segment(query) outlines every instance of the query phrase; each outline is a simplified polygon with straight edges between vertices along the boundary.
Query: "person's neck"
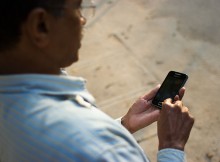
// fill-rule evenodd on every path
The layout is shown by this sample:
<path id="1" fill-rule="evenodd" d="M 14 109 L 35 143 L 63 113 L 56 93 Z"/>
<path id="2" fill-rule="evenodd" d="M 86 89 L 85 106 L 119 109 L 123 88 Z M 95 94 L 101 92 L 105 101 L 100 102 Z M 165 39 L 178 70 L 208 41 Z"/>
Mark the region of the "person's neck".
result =
<path id="1" fill-rule="evenodd" d="M 60 74 L 60 70 L 56 70 L 50 71 L 52 70 L 38 69 L 32 69 L 25 67 L 21 67 L 20 65 L 17 69 L 16 67 L 18 66 L 12 68 L 4 66 L 0 68 L 0 75 L 11 75 L 26 74 L 43 74 L 54 75 L 58 75 Z"/>
<path id="2" fill-rule="evenodd" d="M 21 74 L 49 74 L 56 75 L 60 74 L 60 68 L 54 67 L 51 66 L 42 62 L 38 61 L 37 60 L 33 58 L 29 59 L 18 54 L 11 53 L 5 52 L 1 52 L 0 55 L 0 75 L 4 75 Z"/>

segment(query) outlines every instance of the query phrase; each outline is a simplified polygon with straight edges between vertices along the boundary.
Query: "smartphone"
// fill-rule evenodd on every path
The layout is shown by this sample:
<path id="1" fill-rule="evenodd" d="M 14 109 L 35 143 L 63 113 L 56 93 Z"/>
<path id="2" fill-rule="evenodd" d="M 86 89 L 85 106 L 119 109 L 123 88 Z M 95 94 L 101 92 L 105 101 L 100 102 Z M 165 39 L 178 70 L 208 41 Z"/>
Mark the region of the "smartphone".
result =
<path id="1" fill-rule="evenodd" d="M 179 94 L 179 90 L 183 87 L 186 82 L 188 78 L 188 76 L 186 74 L 174 71 L 170 71 L 166 77 L 158 91 L 152 101 L 152 104 L 160 109 L 162 108 L 162 103 L 165 99 L 170 98 L 173 100 L 175 96 Z"/>

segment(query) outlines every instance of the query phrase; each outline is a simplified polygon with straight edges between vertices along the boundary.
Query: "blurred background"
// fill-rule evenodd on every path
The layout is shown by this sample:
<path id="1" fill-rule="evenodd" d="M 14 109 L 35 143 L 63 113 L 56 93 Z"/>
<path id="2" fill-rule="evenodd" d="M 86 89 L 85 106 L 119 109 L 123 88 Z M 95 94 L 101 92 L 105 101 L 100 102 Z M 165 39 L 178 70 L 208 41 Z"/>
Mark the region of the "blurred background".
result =
<path id="1" fill-rule="evenodd" d="M 188 162 L 220 162 L 220 100 L 219 96 L 220 90 L 220 20 L 218 16 L 220 15 L 220 0 L 129 0 L 95 0 L 96 6 L 96 13 L 94 17 L 89 20 L 84 32 L 84 36 L 80 53 L 80 61 L 67 69 L 70 75 L 81 76 L 87 79 L 87 87 L 94 96 L 100 109 L 101 109 L 112 117 L 117 118 L 125 114 L 133 102 L 140 96 L 146 93 L 158 84 L 162 82 L 167 73 L 171 70 L 187 73 L 190 78 L 185 86 L 187 90 L 183 100 L 186 106 L 188 106 L 196 120 L 187 145 L 185 150 L 187 154 Z M 156 156 L 158 143 L 157 136 L 156 123 L 134 134 L 135 137 L 152 161 L 156 161 Z"/>

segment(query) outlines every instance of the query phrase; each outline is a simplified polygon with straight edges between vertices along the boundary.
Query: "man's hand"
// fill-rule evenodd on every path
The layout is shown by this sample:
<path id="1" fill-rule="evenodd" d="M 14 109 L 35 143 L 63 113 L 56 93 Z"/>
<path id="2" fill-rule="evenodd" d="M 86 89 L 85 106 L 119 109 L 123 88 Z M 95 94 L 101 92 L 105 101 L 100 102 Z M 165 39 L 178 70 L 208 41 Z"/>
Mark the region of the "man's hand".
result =
<path id="1" fill-rule="evenodd" d="M 190 114 L 188 108 L 183 105 L 182 101 L 174 101 L 173 103 L 171 99 L 168 99 L 163 102 L 162 107 L 158 121 L 158 130 L 159 146 L 159 150 L 166 148 L 173 148 L 181 150 L 184 150 L 184 147 L 189 137 L 191 130 L 192 127 L 194 123 L 194 119 Z"/>
<path id="2" fill-rule="evenodd" d="M 144 96 L 139 98 L 131 107 L 127 113 L 122 119 L 122 125 L 128 129 L 131 133 L 133 133 L 151 124 L 156 121 L 157 121 L 158 118 L 160 113 L 159 114 L 160 110 L 159 109 L 154 107 L 151 103 L 151 101 L 155 95 L 158 90 L 160 86 L 159 85 L 156 87 Z"/>
<path id="3" fill-rule="evenodd" d="M 133 133 L 151 124 L 156 121 L 157 121 L 158 117 L 159 117 L 160 111 L 159 109 L 154 107 L 151 103 L 152 100 L 155 95 L 160 87 L 160 85 L 158 85 L 148 93 L 137 100 L 136 101 L 131 107 L 127 113 L 122 119 L 122 125 L 126 128 L 132 133 Z M 180 95 L 175 96 L 174 100 L 181 100 L 183 97 L 185 92 L 185 88 L 184 87 L 180 89 L 179 94 Z"/>

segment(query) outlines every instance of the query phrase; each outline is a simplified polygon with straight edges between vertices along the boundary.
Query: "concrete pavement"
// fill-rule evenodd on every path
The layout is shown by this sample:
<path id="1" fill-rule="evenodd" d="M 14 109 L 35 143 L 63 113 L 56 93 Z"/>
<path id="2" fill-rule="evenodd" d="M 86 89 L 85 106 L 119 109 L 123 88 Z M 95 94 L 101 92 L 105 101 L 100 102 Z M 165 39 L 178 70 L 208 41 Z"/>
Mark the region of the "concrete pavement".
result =
<path id="1" fill-rule="evenodd" d="M 186 148 L 188 162 L 199 162 L 220 161 L 220 125 L 220 110 L 219 106 L 220 76 L 220 19 L 218 19 L 220 3 L 218 0 L 196 0 L 192 1 L 188 0 L 125 0 L 96 0 L 97 6 L 96 16 L 91 21 L 86 29 L 84 36 L 82 49 L 80 51 L 80 61 L 67 69 L 71 75 L 82 76 L 88 80 L 88 89 L 95 97 L 100 108 L 114 118 L 122 116 L 128 109 L 137 97 L 145 93 L 156 85 L 162 82 L 168 71 L 173 70 L 188 73 L 189 79 L 186 85 L 187 91 L 184 97 L 184 101 L 196 119 L 196 122 Z M 156 161 L 157 143 L 156 128 L 156 124 L 154 124 L 136 133 L 135 137 L 148 155 L 152 161 Z"/>

